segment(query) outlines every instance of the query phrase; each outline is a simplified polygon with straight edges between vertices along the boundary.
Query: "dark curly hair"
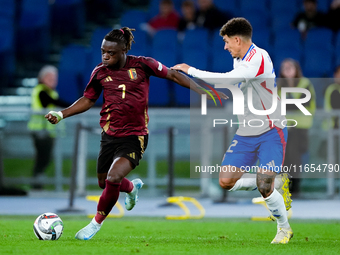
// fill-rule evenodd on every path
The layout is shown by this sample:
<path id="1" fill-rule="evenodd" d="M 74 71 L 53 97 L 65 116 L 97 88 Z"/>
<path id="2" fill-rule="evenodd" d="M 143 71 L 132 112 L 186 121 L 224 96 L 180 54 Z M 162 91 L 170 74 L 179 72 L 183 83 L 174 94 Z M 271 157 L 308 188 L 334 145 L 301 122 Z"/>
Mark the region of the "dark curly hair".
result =
<path id="1" fill-rule="evenodd" d="M 229 37 L 236 36 L 242 36 L 248 39 L 251 39 L 252 35 L 252 27 L 250 23 L 247 19 L 240 17 L 236 18 L 234 18 L 229 20 L 220 30 L 220 34 L 222 37 L 226 35 Z"/>
<path id="2" fill-rule="evenodd" d="M 133 34 L 131 32 L 136 30 L 126 27 L 124 27 L 120 29 L 114 29 L 107 34 L 105 35 L 104 39 L 108 41 L 115 42 L 116 42 L 119 44 L 123 44 L 126 48 L 126 49 L 128 52 L 131 48 L 132 43 L 135 43 Z"/>

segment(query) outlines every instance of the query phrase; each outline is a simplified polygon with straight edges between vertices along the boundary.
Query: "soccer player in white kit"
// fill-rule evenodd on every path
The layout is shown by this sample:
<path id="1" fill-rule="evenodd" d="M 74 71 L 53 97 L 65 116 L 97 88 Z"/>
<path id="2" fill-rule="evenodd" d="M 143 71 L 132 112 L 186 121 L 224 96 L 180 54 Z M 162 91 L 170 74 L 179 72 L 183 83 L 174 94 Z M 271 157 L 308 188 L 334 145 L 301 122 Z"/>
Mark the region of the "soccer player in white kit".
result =
<path id="1" fill-rule="evenodd" d="M 289 224 L 286 210 L 290 209 L 292 201 L 290 197 L 288 174 L 279 174 L 283 163 L 287 139 L 287 129 L 285 125 L 285 117 L 281 115 L 281 108 L 278 102 L 275 111 L 267 115 L 256 115 L 246 108 L 243 115 L 238 115 L 239 127 L 222 161 L 219 182 L 221 187 L 230 191 L 243 190 L 253 190 L 258 189 L 272 214 L 277 219 L 277 234 L 271 243 L 288 243 L 293 236 L 293 232 Z M 225 43 L 224 49 L 229 51 L 234 59 L 234 70 L 224 73 L 216 73 L 199 70 L 184 63 L 175 65 L 172 69 L 181 71 L 215 85 L 224 84 L 239 86 L 247 101 L 249 91 L 248 88 L 252 88 L 252 104 L 256 110 L 267 110 L 272 108 L 273 99 L 279 101 L 276 92 L 275 74 L 272 62 L 267 52 L 252 43 L 252 26 L 245 18 L 235 18 L 230 20 L 221 28 L 220 33 Z M 246 173 L 246 169 L 255 165 L 259 160 L 259 166 L 256 174 Z"/>

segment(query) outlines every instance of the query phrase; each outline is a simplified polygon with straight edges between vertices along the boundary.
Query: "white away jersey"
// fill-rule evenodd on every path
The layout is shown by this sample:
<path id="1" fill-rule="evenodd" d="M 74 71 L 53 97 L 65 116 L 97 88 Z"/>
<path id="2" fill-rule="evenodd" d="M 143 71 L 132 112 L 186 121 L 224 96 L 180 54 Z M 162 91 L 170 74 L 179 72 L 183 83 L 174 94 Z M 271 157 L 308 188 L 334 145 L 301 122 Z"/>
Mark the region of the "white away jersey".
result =
<path id="1" fill-rule="evenodd" d="M 189 75 L 199 78 L 209 83 L 214 84 L 218 87 L 218 85 L 233 85 L 240 88 L 244 96 L 244 115 L 238 115 L 239 128 L 236 133 L 241 136 L 250 136 L 259 135 L 268 131 L 275 126 L 283 129 L 285 124 L 285 117 L 281 115 L 281 105 L 279 97 L 277 95 L 277 90 L 275 80 L 275 74 L 272 62 L 267 52 L 253 44 L 252 44 L 243 59 L 237 58 L 234 59 L 234 68 L 232 71 L 224 73 L 218 73 L 202 71 L 192 67 L 188 70 Z M 257 110 L 267 110 L 271 109 L 275 99 L 276 100 L 277 106 L 275 111 L 267 115 L 258 115 L 250 111 L 249 106 L 248 95 L 249 91 L 248 88 L 252 88 L 252 105 Z M 234 100 L 238 99 L 234 95 Z M 272 98 L 276 95 L 274 99 Z"/>

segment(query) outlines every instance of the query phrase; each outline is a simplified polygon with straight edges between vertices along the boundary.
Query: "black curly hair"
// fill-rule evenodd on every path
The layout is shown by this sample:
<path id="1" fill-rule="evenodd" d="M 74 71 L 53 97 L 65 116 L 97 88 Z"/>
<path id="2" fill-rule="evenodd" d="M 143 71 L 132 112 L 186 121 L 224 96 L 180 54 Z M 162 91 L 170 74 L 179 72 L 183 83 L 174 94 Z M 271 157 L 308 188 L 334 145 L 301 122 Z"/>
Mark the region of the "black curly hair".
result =
<path id="1" fill-rule="evenodd" d="M 135 43 L 133 34 L 131 32 L 136 30 L 127 27 L 123 27 L 120 29 L 115 29 L 111 30 L 108 34 L 106 34 L 104 38 L 105 40 L 113 42 L 117 42 L 119 44 L 123 44 L 126 48 L 126 49 L 128 52 L 131 48 L 132 43 Z"/>
<path id="2" fill-rule="evenodd" d="M 252 35 L 252 27 L 249 21 L 246 19 L 242 17 L 237 17 L 239 18 L 234 18 L 228 21 L 220 30 L 220 34 L 223 38 L 224 35 L 227 35 L 228 37 L 237 36 L 235 35 L 246 37 L 244 38 L 251 39 Z"/>

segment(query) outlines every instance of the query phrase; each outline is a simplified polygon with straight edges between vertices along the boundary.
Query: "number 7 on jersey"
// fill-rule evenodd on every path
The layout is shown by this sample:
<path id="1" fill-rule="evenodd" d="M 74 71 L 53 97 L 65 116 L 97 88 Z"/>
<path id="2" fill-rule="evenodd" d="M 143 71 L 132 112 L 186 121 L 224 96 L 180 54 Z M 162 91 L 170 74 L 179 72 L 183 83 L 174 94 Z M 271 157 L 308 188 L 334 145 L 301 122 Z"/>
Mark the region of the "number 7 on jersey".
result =
<path id="1" fill-rule="evenodd" d="M 118 86 L 118 88 L 122 88 L 122 98 L 124 99 L 125 98 L 125 94 L 126 86 L 125 84 L 122 84 Z"/>

